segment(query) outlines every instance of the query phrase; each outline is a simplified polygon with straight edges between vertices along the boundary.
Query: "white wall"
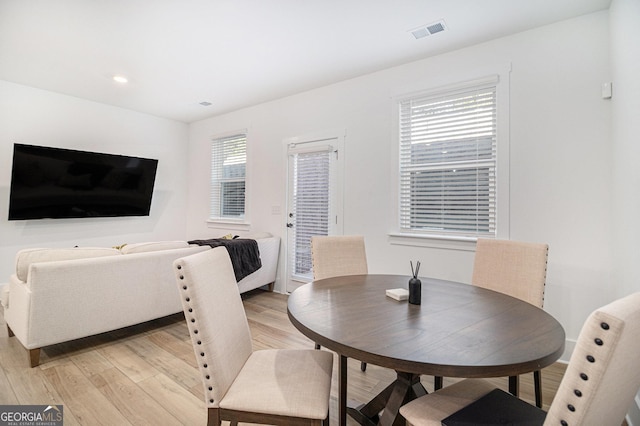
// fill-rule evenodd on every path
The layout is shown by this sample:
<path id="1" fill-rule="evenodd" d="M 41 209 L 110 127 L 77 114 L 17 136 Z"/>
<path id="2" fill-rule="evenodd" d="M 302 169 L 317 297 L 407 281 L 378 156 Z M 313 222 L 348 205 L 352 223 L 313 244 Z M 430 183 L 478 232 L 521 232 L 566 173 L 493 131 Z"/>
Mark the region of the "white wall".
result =
<path id="1" fill-rule="evenodd" d="M 608 11 L 585 16 L 347 81 L 195 123 L 190 126 L 188 238 L 223 234 L 225 230 L 209 229 L 205 222 L 208 210 L 209 139 L 212 135 L 243 128 L 249 128 L 249 213 L 253 231 L 266 230 L 285 237 L 286 162 L 282 147 L 283 139 L 333 129 L 346 129 L 344 233 L 365 235 L 371 273 L 408 273 L 408 259 L 421 259 L 425 275 L 469 282 L 474 252 L 391 245 L 387 234 L 394 230 L 391 194 L 396 184 L 392 179 L 392 137 L 391 96 L 420 85 L 427 87 L 511 64 L 510 133 L 511 169 L 511 239 L 550 243 L 550 258 L 547 285 L 546 309 L 563 323 L 569 340 L 575 339 L 588 313 L 614 296 L 611 290 L 611 102 L 600 98 L 601 82 L 610 81 Z M 273 214 L 272 206 L 282 206 L 282 214 Z M 282 290 L 281 281 L 275 288 Z"/>
<path id="2" fill-rule="evenodd" d="M 20 248 L 35 247 L 110 246 L 122 243 L 164 239 L 183 239 L 186 229 L 184 212 L 186 201 L 186 157 L 188 130 L 185 124 L 28 87 L 0 80 L 0 284 L 7 282 L 14 267 L 15 254 Z M 13 142 L 154 158 L 159 160 L 150 216 L 126 218 L 100 218 L 18 221 L 7 221 Z"/>
<path id="3" fill-rule="evenodd" d="M 640 290 L 640 270 L 638 266 L 638 254 L 637 243 L 640 238 L 640 175 L 640 35 L 640 2 L 633 0 L 614 0 L 611 7 L 611 28 L 612 48 L 611 53 L 614 91 L 612 100 L 613 114 L 613 149 L 614 219 L 615 251 L 614 275 L 619 288 L 619 294 L 623 295 Z"/>
<path id="4" fill-rule="evenodd" d="M 613 274 L 618 296 L 623 296 L 640 290 L 640 270 L 638 266 L 639 258 L 637 244 L 640 238 L 640 166 L 640 26 L 640 3 L 636 0 L 613 0 L 610 10 L 612 80 L 614 91 L 612 100 L 613 160 L 613 224 L 613 251 L 614 255 Z M 628 422 L 631 426 L 640 424 L 640 393 L 636 398 L 636 404 L 629 413 Z"/>

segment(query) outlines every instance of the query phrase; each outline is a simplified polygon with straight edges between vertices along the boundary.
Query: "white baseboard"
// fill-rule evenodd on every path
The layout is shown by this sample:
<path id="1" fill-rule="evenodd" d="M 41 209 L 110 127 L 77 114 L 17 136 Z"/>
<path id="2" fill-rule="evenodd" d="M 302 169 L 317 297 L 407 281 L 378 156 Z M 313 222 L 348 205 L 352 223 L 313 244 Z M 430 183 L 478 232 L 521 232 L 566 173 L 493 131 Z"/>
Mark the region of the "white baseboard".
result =
<path id="1" fill-rule="evenodd" d="M 640 393 L 638 393 L 634 399 L 634 401 L 631 405 L 626 417 L 627 423 L 630 426 L 636 426 L 640 425 Z"/>
<path id="2" fill-rule="evenodd" d="M 570 359 L 574 349 L 576 345 L 576 341 L 567 339 L 565 341 L 565 348 L 563 354 L 559 360 L 561 362 L 568 363 Z"/>

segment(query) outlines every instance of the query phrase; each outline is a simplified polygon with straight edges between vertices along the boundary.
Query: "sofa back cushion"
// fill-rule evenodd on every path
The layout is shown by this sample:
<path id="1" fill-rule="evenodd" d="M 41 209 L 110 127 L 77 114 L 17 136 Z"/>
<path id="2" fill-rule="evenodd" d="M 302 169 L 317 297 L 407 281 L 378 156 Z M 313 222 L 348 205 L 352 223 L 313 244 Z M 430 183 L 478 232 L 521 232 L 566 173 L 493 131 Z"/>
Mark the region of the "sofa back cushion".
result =
<path id="1" fill-rule="evenodd" d="M 273 235 L 269 232 L 253 232 L 255 233 L 250 233 L 243 236 L 240 238 L 252 239 L 256 240 L 273 237 Z"/>
<path id="2" fill-rule="evenodd" d="M 26 282 L 28 277 L 29 265 L 33 263 L 60 261 L 109 256 L 117 255 L 121 255 L 120 251 L 113 248 L 91 247 L 78 247 L 76 248 L 38 248 L 24 249 L 19 251 L 16 256 L 16 274 L 19 280 Z"/>
<path id="3" fill-rule="evenodd" d="M 121 247 L 120 251 L 124 254 L 129 254 L 149 252 L 164 250 L 176 249 L 189 247 L 189 244 L 185 241 L 159 241 L 155 242 L 145 242 L 141 243 L 127 244 Z"/>

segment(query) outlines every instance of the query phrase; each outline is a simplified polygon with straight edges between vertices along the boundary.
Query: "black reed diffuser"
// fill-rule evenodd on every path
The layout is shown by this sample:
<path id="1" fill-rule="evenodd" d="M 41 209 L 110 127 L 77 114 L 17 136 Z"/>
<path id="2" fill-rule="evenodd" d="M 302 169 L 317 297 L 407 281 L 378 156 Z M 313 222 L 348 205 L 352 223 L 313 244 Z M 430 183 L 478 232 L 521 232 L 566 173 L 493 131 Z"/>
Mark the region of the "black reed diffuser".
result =
<path id="1" fill-rule="evenodd" d="M 420 261 L 417 261 L 415 271 L 412 260 L 410 263 L 413 277 L 409 281 L 409 297 L 408 301 L 412 304 L 419 305 L 421 304 L 421 282 L 418 278 L 418 276 L 420 265 Z"/>

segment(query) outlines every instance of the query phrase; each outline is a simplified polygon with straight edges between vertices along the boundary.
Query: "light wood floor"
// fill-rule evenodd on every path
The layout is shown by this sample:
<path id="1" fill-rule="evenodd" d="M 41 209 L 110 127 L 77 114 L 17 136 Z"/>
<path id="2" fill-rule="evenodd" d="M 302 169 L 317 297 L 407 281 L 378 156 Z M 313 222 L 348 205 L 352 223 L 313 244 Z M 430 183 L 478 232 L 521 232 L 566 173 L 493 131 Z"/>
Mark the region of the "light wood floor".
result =
<path id="1" fill-rule="evenodd" d="M 148 323 L 67 343 L 44 348 L 41 354 L 41 365 L 35 368 L 28 367 L 28 354 L 15 337 L 8 339 L 4 319 L 0 314 L 0 405 L 17 404 L 63 404 L 65 425 L 206 425 L 206 415 L 202 387 L 184 318 L 179 314 Z M 296 330 L 288 320 L 286 312 L 287 295 L 256 290 L 243 296 L 255 348 L 313 348 L 313 343 Z M 382 390 L 395 376 L 394 371 L 371 365 L 362 374 L 359 361 L 349 359 L 348 384 L 348 399 L 365 402 Z M 558 363 L 542 371 L 545 410 L 553 398 L 565 369 L 565 365 Z M 337 424 L 337 359 L 336 355 L 330 411 L 331 424 Z M 533 402 L 532 375 L 521 376 L 521 398 Z M 429 392 L 433 389 L 433 379 L 426 376 L 421 380 Z M 495 379 L 498 385 L 506 389 L 506 379 Z M 348 425 L 355 425 L 355 421 L 348 419 Z"/>

